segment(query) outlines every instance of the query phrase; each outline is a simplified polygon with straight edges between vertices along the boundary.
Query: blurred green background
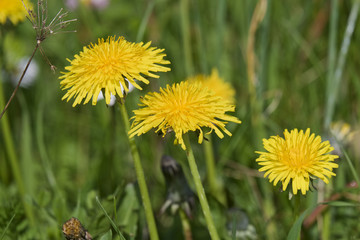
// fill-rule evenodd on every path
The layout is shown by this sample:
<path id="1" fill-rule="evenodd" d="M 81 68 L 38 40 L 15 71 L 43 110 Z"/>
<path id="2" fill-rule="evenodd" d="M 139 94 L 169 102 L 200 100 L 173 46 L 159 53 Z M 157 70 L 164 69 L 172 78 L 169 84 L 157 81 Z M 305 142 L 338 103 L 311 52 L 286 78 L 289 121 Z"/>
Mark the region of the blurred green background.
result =
<path id="1" fill-rule="evenodd" d="M 212 141 L 217 166 L 218 182 L 223 191 L 216 193 L 207 193 L 216 224 L 223 239 L 235 239 L 231 223 L 240 221 L 229 216 L 239 208 L 247 215 L 245 227 L 253 227 L 253 233 L 241 238 L 241 226 L 236 239 L 285 239 L 293 223 L 293 202 L 288 199 L 288 192 L 279 192 L 279 186 L 274 187 L 257 170 L 255 150 L 262 150 L 262 139 L 275 135 L 282 135 L 284 129 L 307 129 L 332 141 L 337 136 L 340 156 L 335 176 L 326 187 L 315 180 L 316 191 L 308 192 L 302 203 L 303 210 L 325 199 L 342 202 L 329 206 L 321 212 L 311 212 L 318 220 L 302 228 L 303 239 L 360 239 L 359 206 L 359 189 L 355 182 L 360 169 L 358 142 L 358 127 L 360 96 L 359 44 L 360 38 L 357 15 L 360 1 L 314 0 L 279 1 L 225 0 L 166 0 L 130 1 L 112 0 L 103 8 L 98 8 L 92 3 L 79 2 L 76 8 L 69 8 L 64 1 L 48 1 L 49 20 L 62 8 L 69 12 L 68 19 L 77 18 L 76 22 L 65 28 L 77 32 L 52 35 L 41 44 L 45 55 L 57 68 L 54 74 L 39 51 L 34 58 L 40 70 L 33 83 L 26 88 L 20 88 L 5 115 L 8 123 L 25 190 L 25 203 L 33 213 L 33 220 L 26 215 L 13 173 L 3 132 L 0 141 L 0 235 L 0 239 L 63 239 L 62 224 L 72 217 L 78 218 L 95 239 L 120 239 L 96 200 L 96 196 L 127 239 L 147 239 L 146 225 L 137 188 L 133 165 L 119 110 L 116 106 L 108 108 L 103 100 L 95 106 L 88 104 L 75 107 L 61 99 L 65 92 L 61 91 L 58 77 L 68 64 L 67 58 L 71 59 L 86 46 L 108 36 L 123 36 L 130 42 L 152 41 L 152 46 L 165 49 L 166 59 L 171 61 L 171 72 L 159 73 L 160 79 L 150 79 L 150 85 L 143 85 L 144 91 L 132 91 L 126 99 L 129 116 L 137 107 L 140 96 L 198 73 L 209 74 L 212 68 L 217 68 L 221 77 L 232 84 L 236 91 L 236 116 L 243 121 L 241 125 L 229 124 L 228 128 L 234 136 L 221 139 L 213 136 Z M 141 157 L 161 239 L 184 239 L 180 217 L 170 211 L 160 214 L 160 209 L 166 199 L 166 186 L 160 166 L 161 155 L 166 154 L 179 161 L 193 189 L 184 151 L 173 145 L 174 136 L 170 134 L 163 138 L 152 132 L 136 138 Z M 15 26 L 9 23 L 4 25 L 1 37 L 4 44 L 2 80 L 5 101 L 9 98 L 15 86 L 11 80 L 15 76 L 19 60 L 30 56 L 36 43 L 35 34 L 30 23 L 26 21 Z M 190 224 L 194 239 L 209 239 L 205 223 L 197 200 Z M 206 170 L 203 146 L 197 144 L 195 133 L 192 137 L 196 157 L 206 190 Z M 254 14 L 256 7 L 265 2 L 264 17 Z M 354 26 L 353 35 L 345 34 L 348 26 Z M 351 133 L 347 135 L 341 127 L 350 126 Z M 348 49 L 343 47 L 344 38 L 349 41 Z M 354 14 L 353 22 L 348 22 L 350 13 Z M 1 125 L 0 131 L 4 132 L 5 125 Z"/>

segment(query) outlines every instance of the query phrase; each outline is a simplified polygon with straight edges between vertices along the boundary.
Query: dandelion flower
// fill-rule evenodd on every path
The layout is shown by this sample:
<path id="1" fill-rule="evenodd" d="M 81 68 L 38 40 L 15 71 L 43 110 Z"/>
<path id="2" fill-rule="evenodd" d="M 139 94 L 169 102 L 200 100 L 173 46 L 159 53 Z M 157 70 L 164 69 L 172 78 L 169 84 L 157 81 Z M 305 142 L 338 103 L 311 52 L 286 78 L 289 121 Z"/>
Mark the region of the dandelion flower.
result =
<path id="1" fill-rule="evenodd" d="M 255 152 L 261 155 L 256 160 L 262 167 L 258 170 L 261 172 L 265 171 L 264 177 L 268 177 L 270 182 L 273 182 L 274 186 L 280 181 L 282 182 L 282 189 L 285 191 L 291 180 L 293 194 L 296 194 L 299 189 L 303 195 L 309 190 L 310 178 L 318 178 L 327 183 L 329 182 L 329 178 L 336 175 L 332 170 L 339 165 L 333 162 L 339 156 L 328 154 L 335 149 L 330 145 L 329 141 L 322 142 L 320 136 L 310 135 L 310 129 L 307 129 L 305 133 L 296 129 L 289 131 L 286 129 L 284 132 L 284 138 L 277 136 L 273 136 L 269 139 L 263 139 L 264 148 L 269 152 Z"/>
<path id="2" fill-rule="evenodd" d="M 32 9 L 32 6 L 28 0 L 23 0 L 23 2 L 20 0 L 0 0 L 0 24 L 5 24 L 7 19 L 9 19 L 13 24 L 17 24 L 19 22 L 24 20 L 27 14 L 27 12 L 24 6 L 25 5 L 28 9 Z"/>
<path id="3" fill-rule="evenodd" d="M 203 75 L 201 74 L 191 77 L 186 80 L 191 81 L 196 81 L 201 82 L 203 86 L 208 88 L 209 90 L 214 92 L 215 95 L 219 96 L 233 104 L 235 103 L 235 98 L 234 100 L 235 95 L 235 91 L 231 84 L 227 82 L 222 78 L 219 75 L 217 69 L 213 68 L 210 76 Z"/>
<path id="4" fill-rule="evenodd" d="M 220 130 L 230 136 L 232 135 L 225 127 L 226 121 L 238 123 L 242 123 L 237 118 L 226 114 L 227 111 L 233 112 L 235 107 L 220 97 L 216 96 L 210 91 L 199 83 L 192 83 L 185 81 L 178 84 L 169 85 L 164 89 L 161 88 L 159 93 L 155 92 L 147 94 L 141 101 L 142 108 L 134 111 L 132 127 L 129 133 L 130 137 L 137 136 L 147 132 L 152 128 L 156 128 L 155 132 L 160 132 L 165 136 L 167 132 L 171 130 L 175 132 L 175 143 L 179 143 L 184 150 L 186 149 L 182 136 L 189 131 L 200 131 L 198 142 L 202 144 L 203 138 L 203 134 L 202 127 L 208 127 L 217 134 L 221 138 L 225 137 Z"/>
<path id="5" fill-rule="evenodd" d="M 162 64 L 169 64 L 170 62 L 162 58 L 167 55 L 163 53 L 164 49 L 158 49 L 154 47 L 150 47 L 151 41 L 145 44 L 141 43 L 132 43 L 127 41 L 122 37 L 117 38 L 108 36 L 107 40 L 99 39 L 97 44 L 93 44 L 83 48 L 83 51 L 72 60 L 66 59 L 70 62 L 70 66 L 64 67 L 68 72 L 62 72 L 61 81 L 61 88 L 68 91 L 62 98 L 68 100 L 75 98 L 73 106 L 81 103 L 84 98 L 84 105 L 92 99 L 92 105 L 96 105 L 98 96 L 100 91 L 104 91 L 105 95 L 106 104 L 110 103 L 111 93 L 115 96 L 123 97 L 123 92 L 121 86 L 125 89 L 125 93 L 129 91 L 126 79 L 137 89 L 142 89 L 135 80 L 148 84 L 150 82 L 144 76 L 158 78 L 159 76 L 151 72 L 163 72 L 170 71 L 170 68 L 159 65 Z"/>

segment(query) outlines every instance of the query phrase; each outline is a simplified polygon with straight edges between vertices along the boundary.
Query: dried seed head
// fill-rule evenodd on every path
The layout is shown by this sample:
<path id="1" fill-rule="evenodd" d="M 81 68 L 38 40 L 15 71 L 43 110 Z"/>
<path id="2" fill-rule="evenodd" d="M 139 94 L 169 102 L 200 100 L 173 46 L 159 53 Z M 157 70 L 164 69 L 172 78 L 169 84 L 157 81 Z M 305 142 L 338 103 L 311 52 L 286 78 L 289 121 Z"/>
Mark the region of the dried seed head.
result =
<path id="1" fill-rule="evenodd" d="M 67 240 L 92 240 L 92 237 L 82 225 L 80 221 L 76 218 L 72 217 L 72 218 L 63 224 L 63 232 Z"/>
<path id="2" fill-rule="evenodd" d="M 62 7 L 52 20 L 48 24 L 48 10 L 47 1 L 38 0 L 37 5 L 37 13 L 27 8 L 24 3 L 24 6 L 28 13 L 27 17 L 33 26 L 36 32 L 37 38 L 37 43 L 39 44 L 46 39 L 49 35 L 53 35 L 58 33 L 71 32 L 76 32 L 74 31 L 63 31 L 63 29 L 67 27 L 70 23 L 76 21 L 76 19 L 72 19 L 68 20 L 64 19 L 68 14 L 68 12 L 63 12 Z"/>

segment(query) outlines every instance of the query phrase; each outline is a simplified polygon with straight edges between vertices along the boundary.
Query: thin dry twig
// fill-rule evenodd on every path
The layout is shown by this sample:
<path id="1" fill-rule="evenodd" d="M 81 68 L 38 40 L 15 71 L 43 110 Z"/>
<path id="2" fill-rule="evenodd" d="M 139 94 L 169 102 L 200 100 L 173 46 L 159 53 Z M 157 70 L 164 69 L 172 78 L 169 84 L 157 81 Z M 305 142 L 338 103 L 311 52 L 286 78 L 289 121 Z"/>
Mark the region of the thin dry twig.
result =
<path id="1" fill-rule="evenodd" d="M 17 92 L 25 74 L 37 50 L 39 49 L 46 62 L 50 65 L 51 70 L 54 72 L 56 68 L 45 55 L 44 51 L 40 45 L 47 37 L 60 33 L 77 32 L 75 31 L 61 31 L 65 28 L 72 22 L 77 21 L 77 19 L 64 20 L 64 18 L 68 16 L 68 12 L 63 12 L 63 8 L 61 8 L 54 18 L 47 25 L 48 14 L 48 10 L 47 1 L 38 0 L 37 5 L 37 14 L 35 14 L 33 10 L 29 9 L 25 4 L 23 0 L 21 0 L 28 14 L 27 17 L 36 33 L 36 45 L 31 56 L 28 61 L 24 70 L 12 94 L 0 115 L 0 119 L 2 118 L 8 108 L 10 104 Z"/>

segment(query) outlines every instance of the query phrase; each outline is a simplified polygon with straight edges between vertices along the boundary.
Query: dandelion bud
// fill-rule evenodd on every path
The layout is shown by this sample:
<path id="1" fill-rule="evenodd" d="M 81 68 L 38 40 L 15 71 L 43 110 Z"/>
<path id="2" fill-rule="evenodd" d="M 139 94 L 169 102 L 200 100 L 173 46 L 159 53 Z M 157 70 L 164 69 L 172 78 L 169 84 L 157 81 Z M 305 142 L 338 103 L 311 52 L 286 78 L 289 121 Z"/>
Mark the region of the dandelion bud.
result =
<path id="1" fill-rule="evenodd" d="M 161 168 L 163 173 L 166 180 L 167 198 L 160 211 L 161 215 L 170 206 L 174 213 L 180 206 L 184 211 L 189 218 L 192 218 L 191 210 L 193 209 L 195 202 L 194 194 L 189 186 L 187 181 L 185 177 L 181 166 L 176 160 L 169 156 L 163 156 L 161 162 Z"/>

